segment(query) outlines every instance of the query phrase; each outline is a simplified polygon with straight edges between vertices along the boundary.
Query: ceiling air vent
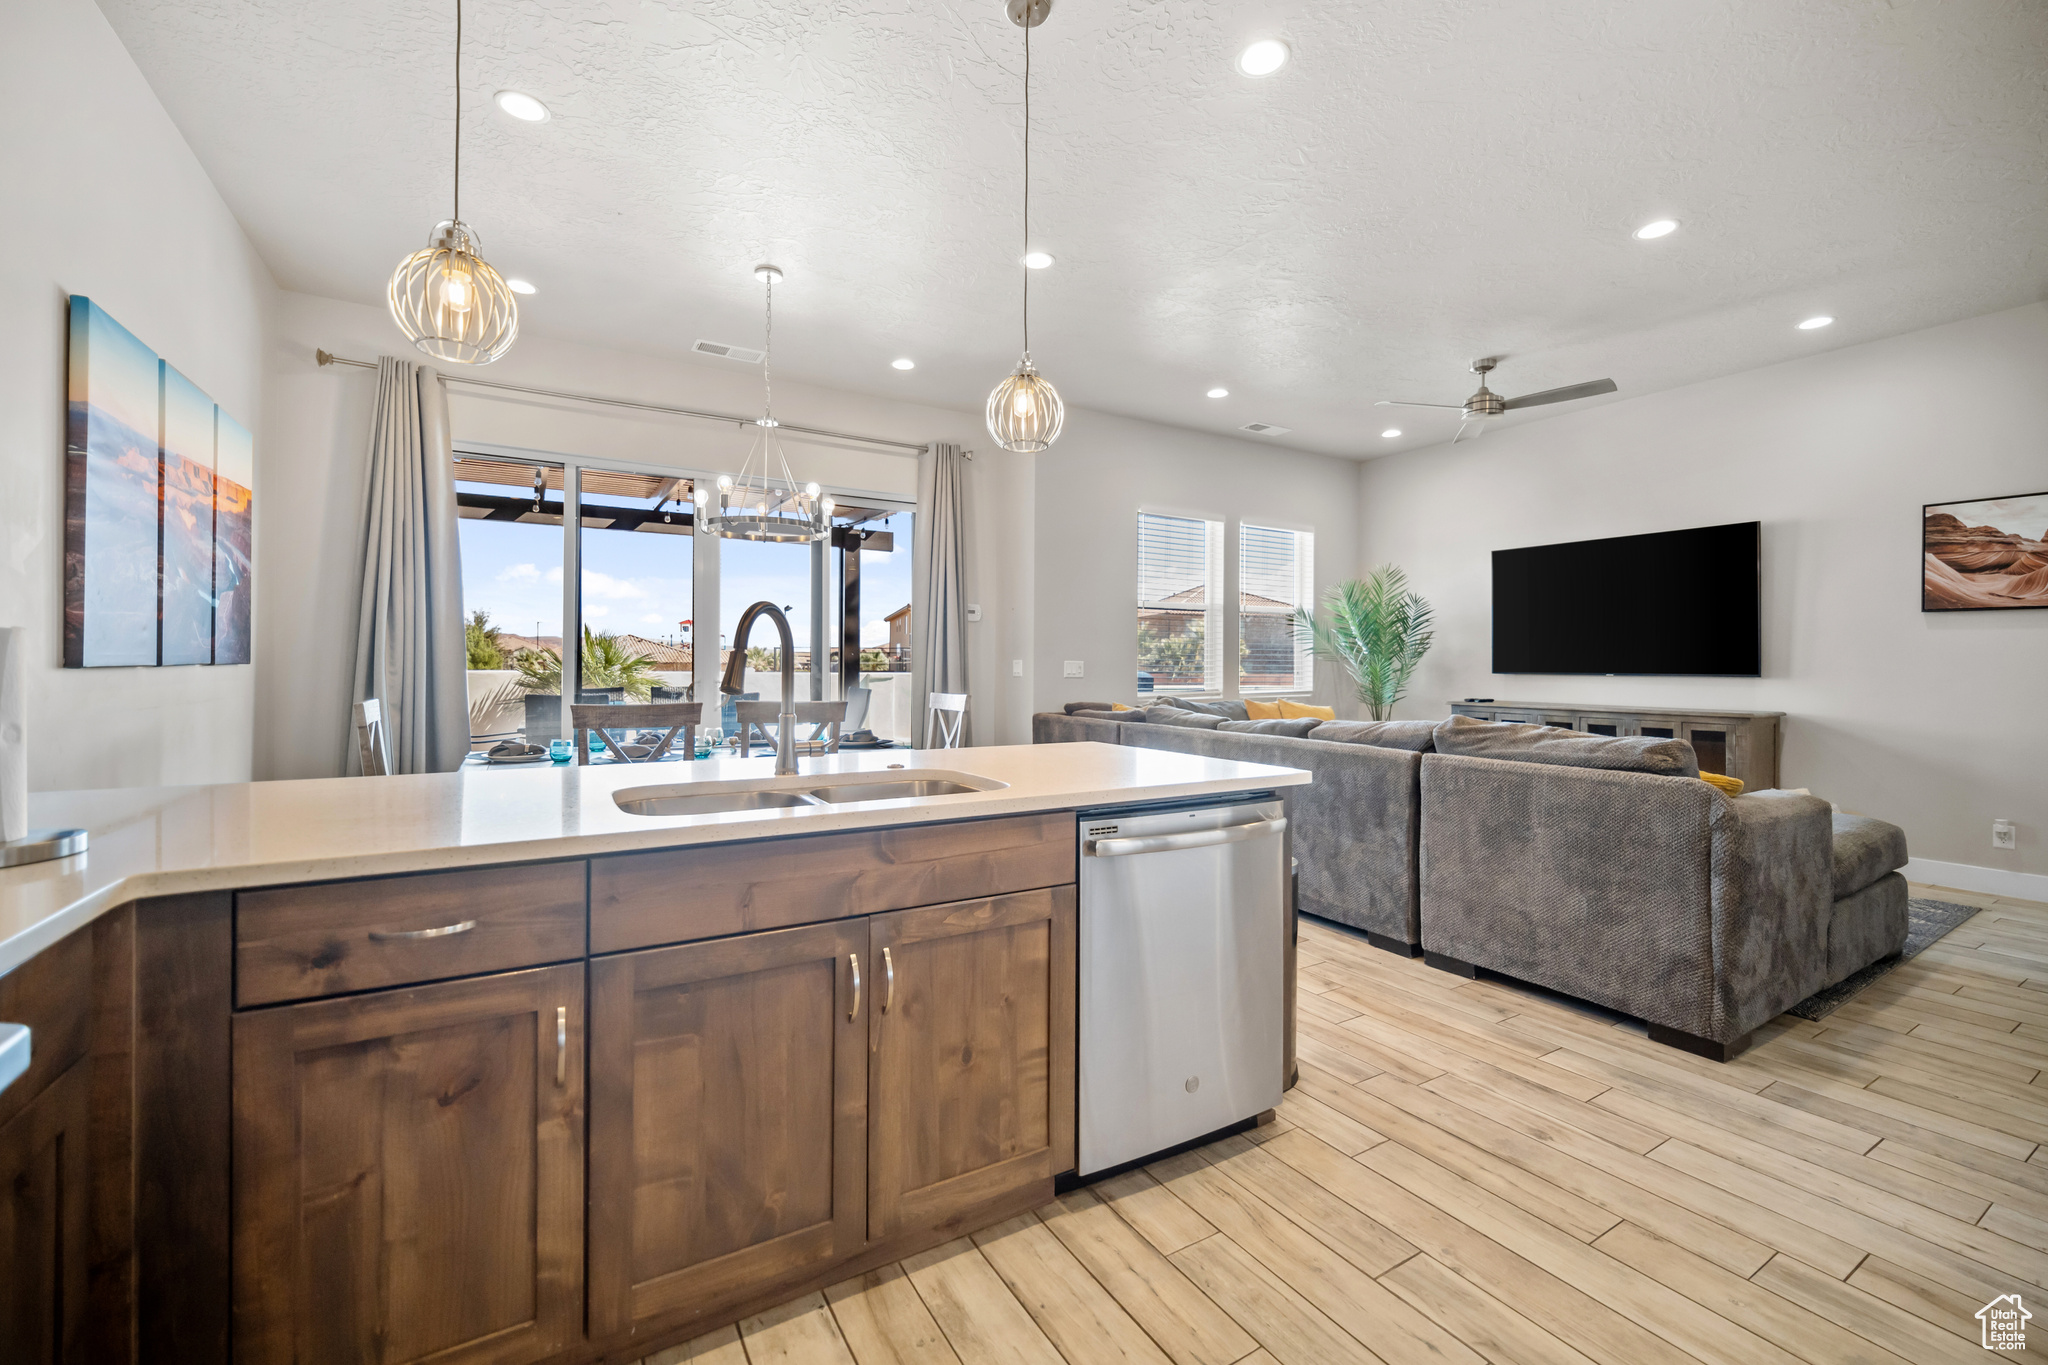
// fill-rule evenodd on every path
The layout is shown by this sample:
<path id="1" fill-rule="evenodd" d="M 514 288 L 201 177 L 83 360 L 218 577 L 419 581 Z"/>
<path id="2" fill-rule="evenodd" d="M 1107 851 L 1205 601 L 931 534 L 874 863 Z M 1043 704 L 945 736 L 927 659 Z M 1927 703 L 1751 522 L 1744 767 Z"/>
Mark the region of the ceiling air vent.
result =
<path id="1" fill-rule="evenodd" d="M 1261 422 L 1252 422 L 1244 425 L 1241 429 L 1255 434 L 1266 435 L 1272 435 L 1287 434 L 1291 429 Z"/>
<path id="2" fill-rule="evenodd" d="M 749 363 L 759 364 L 763 359 L 763 351 L 745 347 L 729 345 L 700 339 L 695 342 L 693 350 L 698 353 Z"/>

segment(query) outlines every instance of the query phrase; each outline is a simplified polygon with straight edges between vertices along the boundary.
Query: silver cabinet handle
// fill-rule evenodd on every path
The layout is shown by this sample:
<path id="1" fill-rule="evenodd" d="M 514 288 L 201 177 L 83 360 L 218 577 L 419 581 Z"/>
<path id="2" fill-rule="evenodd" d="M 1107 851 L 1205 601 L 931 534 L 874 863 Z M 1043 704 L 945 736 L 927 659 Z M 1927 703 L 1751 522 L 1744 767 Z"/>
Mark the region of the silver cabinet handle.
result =
<path id="1" fill-rule="evenodd" d="M 0 1023 L 0 1091 L 3 1091 L 28 1070 L 32 1057 L 32 1030 L 26 1025 Z"/>
<path id="2" fill-rule="evenodd" d="M 1255 822 L 1181 834 L 1091 840 L 1087 845 L 1087 852 L 1093 856 L 1109 857 L 1199 848 L 1243 841 L 1280 833 L 1288 827 L 1284 816 Z"/>
<path id="3" fill-rule="evenodd" d="M 893 1005 L 894 986 L 895 980 L 891 950 L 885 946 L 882 951 L 885 974 L 885 996 L 881 1012 L 887 1014 Z"/>
<path id="4" fill-rule="evenodd" d="M 861 978 L 857 953 L 849 953 L 849 958 L 851 971 L 852 1001 L 849 1011 L 849 1020 L 856 1018 L 860 1009 L 861 989 Z"/>
<path id="5" fill-rule="evenodd" d="M 568 1056 L 567 1051 L 568 1031 L 566 1006 L 558 1006 L 556 1013 L 556 1032 L 557 1054 L 555 1074 L 555 1082 L 559 1088 L 566 1086 Z"/>
<path id="6" fill-rule="evenodd" d="M 440 927 L 407 931 L 393 931 L 374 929 L 368 932 L 369 939 L 374 942 L 384 942 L 435 939 L 467 933 L 477 927 L 477 921 L 471 919 Z"/>

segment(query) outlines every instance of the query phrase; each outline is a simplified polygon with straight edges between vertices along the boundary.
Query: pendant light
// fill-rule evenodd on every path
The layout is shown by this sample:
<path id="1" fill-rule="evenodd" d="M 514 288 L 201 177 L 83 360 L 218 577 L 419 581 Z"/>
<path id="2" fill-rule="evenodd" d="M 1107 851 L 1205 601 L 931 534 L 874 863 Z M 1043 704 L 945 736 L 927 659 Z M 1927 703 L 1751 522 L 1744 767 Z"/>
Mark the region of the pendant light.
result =
<path id="1" fill-rule="evenodd" d="M 813 482 L 798 486 L 774 430 L 780 425 L 772 414 L 772 368 L 773 286 L 784 277 L 780 268 L 766 264 L 755 267 L 755 278 L 765 285 L 766 295 L 763 359 L 764 416 L 754 421 L 758 433 L 738 476 L 722 475 L 716 481 L 717 509 L 711 510 L 711 488 L 701 482 L 695 487 L 696 522 L 709 533 L 726 538 L 779 542 L 806 542 L 827 538 L 836 504 Z"/>
<path id="2" fill-rule="evenodd" d="M 1063 425 L 1064 407 L 1055 387 L 1038 373 L 1031 359 L 1028 326 L 1028 299 L 1031 268 L 1024 267 L 1023 302 L 1023 354 L 1017 369 L 996 386 L 989 398 L 986 417 L 990 434 L 1003 449 L 1019 454 L 1045 451 L 1057 438 Z M 1008 0 L 1006 10 L 1012 22 L 1024 29 L 1024 177 L 1023 206 L 1024 252 L 1031 252 L 1029 221 L 1030 159 L 1030 32 L 1048 16 L 1053 0 Z"/>
<path id="3" fill-rule="evenodd" d="M 436 225 L 427 247 L 406 258 L 395 271 L 388 286 L 389 307 L 396 323 L 418 350 L 438 360 L 471 365 L 490 363 L 504 354 L 517 338 L 517 301 L 501 275 L 480 257 L 478 239 L 459 214 L 460 125 L 461 0 L 456 1 L 456 44 L 455 137 L 453 217 Z"/>

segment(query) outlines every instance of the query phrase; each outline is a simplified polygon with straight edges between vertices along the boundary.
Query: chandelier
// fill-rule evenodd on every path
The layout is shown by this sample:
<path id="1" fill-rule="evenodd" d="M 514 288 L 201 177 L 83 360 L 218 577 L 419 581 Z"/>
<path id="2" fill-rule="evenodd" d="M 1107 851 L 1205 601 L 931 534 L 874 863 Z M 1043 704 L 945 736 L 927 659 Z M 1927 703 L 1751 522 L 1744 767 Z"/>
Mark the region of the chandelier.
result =
<path id="1" fill-rule="evenodd" d="M 1037 373 L 1029 347 L 1028 302 L 1031 267 L 1024 268 L 1023 299 L 1023 353 L 1017 368 L 991 391 L 985 416 L 990 434 L 1003 449 L 1019 454 L 1045 451 L 1057 438 L 1063 425 L 1064 405 L 1053 385 Z M 1031 251 L 1029 221 L 1030 163 L 1030 32 L 1048 16 L 1053 0 L 1008 0 L 1006 11 L 1012 22 L 1024 29 L 1024 149 L 1023 218 L 1025 254 Z"/>
<path id="2" fill-rule="evenodd" d="M 392 276 L 387 290 L 390 310 L 395 322 L 417 349 L 435 359 L 462 364 L 488 364 L 503 355 L 517 338 L 517 301 L 499 273 L 480 257 L 477 235 L 459 218 L 461 2 L 456 0 L 456 45 L 455 136 L 453 216 L 435 226 L 427 246 L 404 259 Z"/>
<path id="3" fill-rule="evenodd" d="M 780 542 L 808 542 L 828 537 L 835 505 L 833 498 L 822 496 L 818 483 L 796 484 L 775 430 L 780 424 L 772 416 L 772 308 L 774 284 L 783 277 L 780 268 L 766 264 L 755 267 L 754 275 L 766 287 L 765 334 L 763 357 L 764 414 L 754 421 L 756 436 L 738 476 L 722 475 L 716 480 L 717 510 L 711 508 L 712 489 L 701 482 L 695 486 L 696 522 L 705 532 L 727 538 Z"/>

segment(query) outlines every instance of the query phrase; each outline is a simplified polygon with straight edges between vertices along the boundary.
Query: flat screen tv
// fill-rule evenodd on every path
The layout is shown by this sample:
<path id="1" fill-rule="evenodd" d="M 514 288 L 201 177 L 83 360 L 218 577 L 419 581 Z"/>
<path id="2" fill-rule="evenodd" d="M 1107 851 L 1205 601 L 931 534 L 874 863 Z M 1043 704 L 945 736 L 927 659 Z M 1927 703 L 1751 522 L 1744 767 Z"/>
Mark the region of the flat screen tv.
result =
<path id="1" fill-rule="evenodd" d="M 1617 675 L 1760 676 L 1760 522 L 1742 523 L 1495 551 L 1493 555 L 1493 672 Z"/>

